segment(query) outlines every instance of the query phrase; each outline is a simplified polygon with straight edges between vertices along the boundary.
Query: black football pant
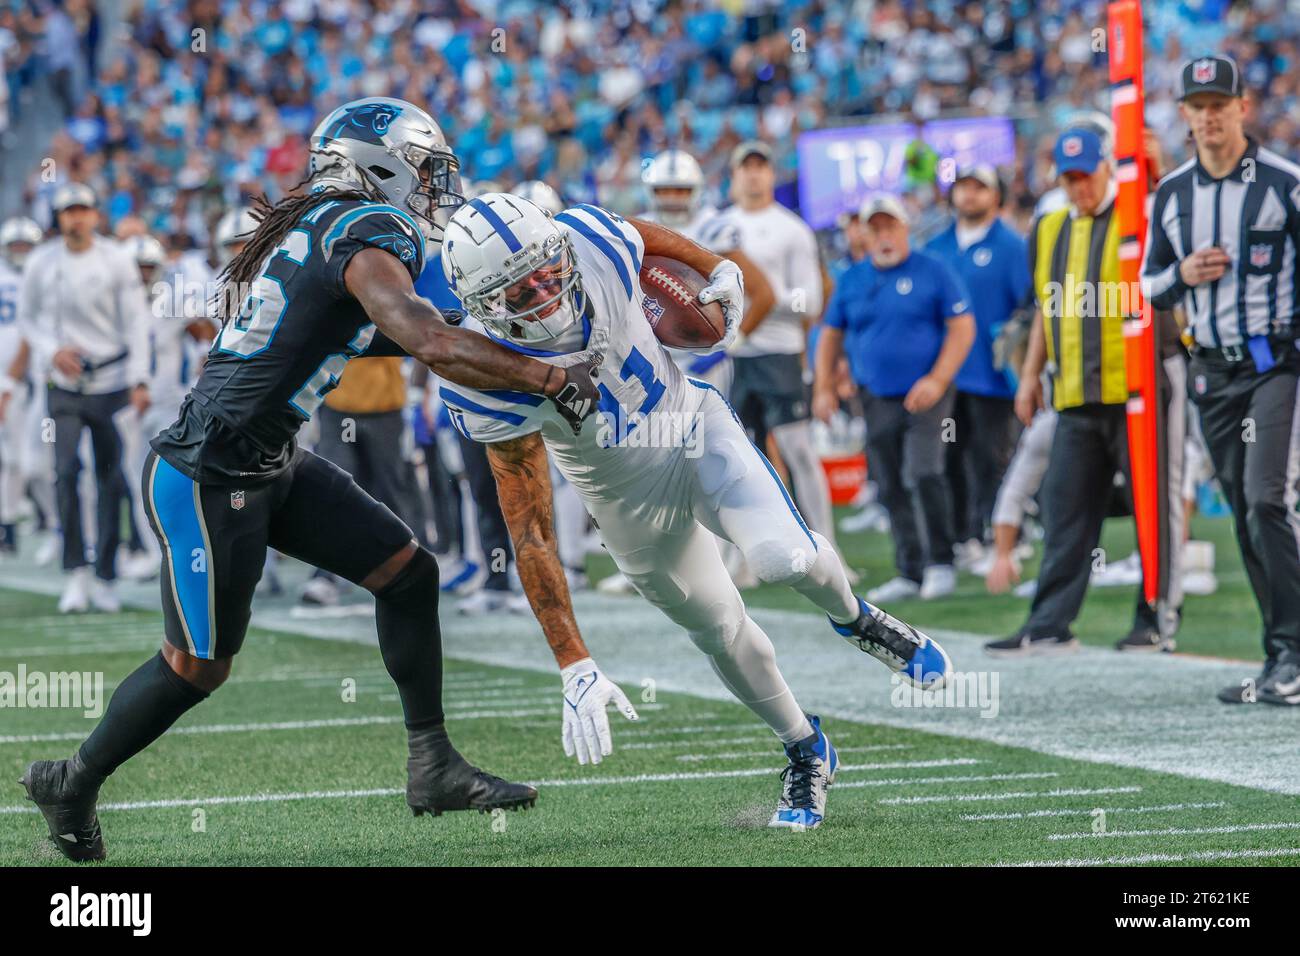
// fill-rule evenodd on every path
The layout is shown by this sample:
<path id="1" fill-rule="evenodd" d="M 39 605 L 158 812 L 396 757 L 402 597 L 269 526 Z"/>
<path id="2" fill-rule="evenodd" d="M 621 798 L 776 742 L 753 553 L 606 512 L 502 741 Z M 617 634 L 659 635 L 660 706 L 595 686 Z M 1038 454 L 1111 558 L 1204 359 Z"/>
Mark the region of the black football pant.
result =
<path id="1" fill-rule="evenodd" d="M 1194 355 L 1191 361 L 1188 392 L 1199 413 L 1201 426 L 1217 477 L 1234 517 L 1235 531 L 1245 568 L 1262 616 L 1264 653 L 1270 659 L 1287 650 L 1300 653 L 1300 514 L 1296 513 L 1300 490 L 1300 423 L 1297 419 L 1297 385 L 1300 380 L 1300 353 L 1281 349 L 1278 364 L 1261 375 L 1249 355 L 1235 364 Z"/>

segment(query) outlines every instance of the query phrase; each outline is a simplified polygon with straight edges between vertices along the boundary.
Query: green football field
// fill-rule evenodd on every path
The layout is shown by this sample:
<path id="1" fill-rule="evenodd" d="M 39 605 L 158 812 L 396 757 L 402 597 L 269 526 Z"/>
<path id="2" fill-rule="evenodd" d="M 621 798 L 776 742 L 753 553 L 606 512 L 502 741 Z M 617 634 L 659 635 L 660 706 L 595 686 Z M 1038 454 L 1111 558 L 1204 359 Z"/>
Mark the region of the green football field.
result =
<path id="1" fill-rule="evenodd" d="M 613 715 L 616 753 L 598 766 L 578 767 L 559 748 L 558 679 L 550 672 L 454 659 L 448 661 L 446 697 L 450 731 L 464 754 L 494 772 L 537 783 L 541 793 L 536 809 L 508 815 L 455 814 L 414 819 L 404 805 L 404 736 L 397 699 L 373 645 L 257 629 L 250 633 L 230 683 L 107 783 L 100 804 L 110 864 L 526 865 L 857 864 L 927 865 L 1092 863 L 1290 864 L 1300 855 L 1300 824 L 1292 794 L 1093 760 L 1072 759 L 1022 747 L 836 716 L 825 722 L 843 760 L 822 829 L 798 835 L 764 828 L 778 794 L 783 759 L 770 736 L 739 704 L 660 689 L 651 694 L 623 681 L 643 716 L 634 726 Z M 60 617 L 50 596 L 2 589 L 0 600 L 0 669 L 103 671 L 107 692 L 156 647 L 161 615 L 139 610 L 112 616 Z M 15 780 L 31 758 L 67 755 L 94 723 L 75 710 L 0 710 L 0 866 L 62 864 Z M 1220 540 L 1220 593 L 1190 603 L 1183 645 L 1205 655 L 1255 657 L 1250 633 L 1216 634 L 1217 621 L 1253 620 L 1249 598 L 1225 537 Z M 909 618 L 928 627 L 957 627 L 994 633 L 1012 630 L 1025 611 L 1024 600 L 974 598 L 979 581 L 963 577 L 963 594 L 942 603 L 899 605 Z M 1079 631 L 1086 641 L 1106 644 L 1127 625 L 1133 592 L 1093 593 Z M 889 563 L 884 538 L 866 534 L 848 542 L 853 563 L 880 581 Z M 797 604 L 761 589 L 748 595 L 755 606 Z M 450 655 L 474 646 L 453 640 L 458 622 L 445 613 Z M 1122 534 L 1106 541 L 1119 557 L 1129 551 Z M 1208 522 L 1205 534 L 1226 532 L 1226 522 Z"/>

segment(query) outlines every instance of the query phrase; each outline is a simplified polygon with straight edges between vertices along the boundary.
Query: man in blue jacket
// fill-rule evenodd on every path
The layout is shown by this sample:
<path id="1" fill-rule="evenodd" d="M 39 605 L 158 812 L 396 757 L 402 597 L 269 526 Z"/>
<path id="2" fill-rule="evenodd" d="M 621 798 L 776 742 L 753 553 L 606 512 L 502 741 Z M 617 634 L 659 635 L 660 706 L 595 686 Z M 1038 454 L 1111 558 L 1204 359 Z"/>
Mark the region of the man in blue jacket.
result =
<path id="1" fill-rule="evenodd" d="M 953 490 L 959 556 L 975 562 L 982 553 L 996 495 L 1014 449 L 1019 430 L 1014 411 L 1014 385 L 1007 374 L 994 366 L 993 343 L 1012 313 L 1024 303 L 1031 283 L 1025 241 L 1000 219 L 1001 187 L 996 171 L 988 165 L 978 165 L 959 170 L 949 198 L 957 219 L 947 230 L 933 238 L 924 249 L 950 265 L 969 290 L 976 331 L 974 343 L 955 380 L 956 394 L 953 413 L 957 439 L 948 446 L 948 471 Z"/>
<path id="2" fill-rule="evenodd" d="M 867 201 L 860 214 L 869 235 L 869 256 L 843 273 L 825 313 L 816 358 L 813 413 L 826 422 L 838 406 L 832 371 L 839 356 L 847 353 L 854 379 L 861 391 L 867 426 L 868 466 L 892 523 L 898 576 L 867 594 L 871 603 L 885 603 L 916 595 L 926 599 L 950 594 L 955 585 L 951 496 L 945 473 L 945 441 L 950 438 L 955 379 L 975 338 L 975 323 L 963 283 L 949 267 L 929 253 L 910 251 L 908 215 L 897 199 L 882 197 Z"/>

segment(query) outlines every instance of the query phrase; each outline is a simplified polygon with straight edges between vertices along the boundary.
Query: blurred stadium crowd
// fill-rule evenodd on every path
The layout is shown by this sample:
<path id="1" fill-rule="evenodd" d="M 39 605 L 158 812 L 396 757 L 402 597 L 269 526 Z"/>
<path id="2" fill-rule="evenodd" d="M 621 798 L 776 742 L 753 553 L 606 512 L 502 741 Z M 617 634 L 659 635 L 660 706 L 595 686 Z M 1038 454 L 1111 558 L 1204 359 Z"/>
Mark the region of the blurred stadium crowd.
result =
<path id="1" fill-rule="evenodd" d="M 795 140 L 800 131 L 889 113 L 927 120 L 943 112 L 1014 116 L 1023 154 L 1010 176 L 1011 210 L 1024 225 L 1037 197 L 1049 186 L 1051 140 L 1071 113 L 1105 106 L 1107 80 L 1097 32 L 1105 20 L 1102 0 L 1074 0 L 912 3 L 895 0 L 781 3 L 770 0 L 648 0 L 574 3 L 358 0 L 150 0 L 128 5 L 123 36 L 113 36 L 101 63 L 92 53 L 98 28 L 86 0 L 59 5 L 12 4 L 0 14 L 0 43 L 11 93 L 20 91 L 38 69 L 65 75 L 70 118 L 50 150 L 58 172 L 53 182 L 34 173 L 25 188 L 38 223 L 49 225 L 48 199 L 64 178 L 88 182 L 103 196 L 110 227 L 127 214 L 141 215 L 153 234 L 204 245 L 220 211 L 265 190 L 273 200 L 300 180 L 305 164 L 305 136 L 326 108 L 361 95 L 392 95 L 425 105 L 440 122 L 472 177 L 509 183 L 537 177 L 554 186 L 568 202 L 595 201 L 623 213 L 644 205 L 639 173 L 648 157 L 674 144 L 700 157 L 711 189 L 720 197 L 726 186 L 725 156 L 739 141 L 759 137 L 776 145 L 779 179 L 795 178 Z M 1296 121 L 1300 20 L 1289 20 L 1284 0 L 1230 4 L 1223 0 L 1158 0 L 1148 4 L 1150 57 L 1148 114 L 1173 159 L 1182 154 L 1172 97 L 1179 62 L 1188 54 L 1219 46 L 1225 20 L 1232 38 L 1225 50 L 1242 64 L 1249 88 L 1261 92 L 1263 142 L 1288 155 L 1300 142 Z M 910 183 L 924 192 L 935 170 L 919 155 Z"/>

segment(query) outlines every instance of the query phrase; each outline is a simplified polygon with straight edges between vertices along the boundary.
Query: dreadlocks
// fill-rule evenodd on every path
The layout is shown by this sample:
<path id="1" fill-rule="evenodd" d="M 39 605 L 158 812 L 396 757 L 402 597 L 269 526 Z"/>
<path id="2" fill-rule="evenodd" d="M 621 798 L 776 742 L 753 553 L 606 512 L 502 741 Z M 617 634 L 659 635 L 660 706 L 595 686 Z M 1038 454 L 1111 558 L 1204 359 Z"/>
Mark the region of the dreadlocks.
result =
<path id="1" fill-rule="evenodd" d="M 327 199 L 381 201 L 383 197 L 378 197 L 365 190 L 329 188 L 321 191 L 289 196 L 273 205 L 263 195 L 254 199 L 251 214 L 259 224 L 241 252 L 234 256 L 220 274 L 221 283 L 216 293 L 216 309 L 223 323 L 236 316 L 249 289 L 257 277 L 268 254 L 280 244 L 306 211 Z M 304 180 L 294 187 L 294 193 L 310 180 Z"/>

